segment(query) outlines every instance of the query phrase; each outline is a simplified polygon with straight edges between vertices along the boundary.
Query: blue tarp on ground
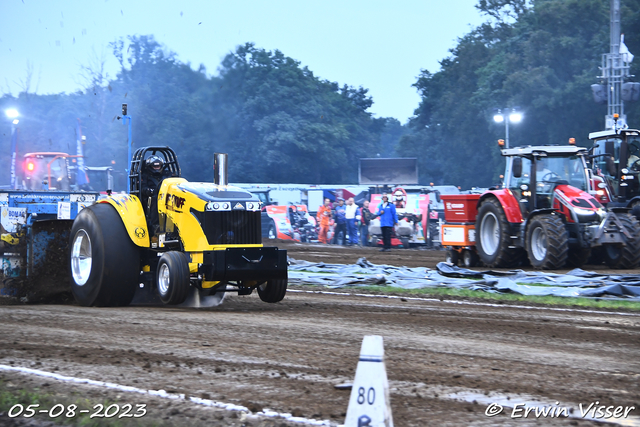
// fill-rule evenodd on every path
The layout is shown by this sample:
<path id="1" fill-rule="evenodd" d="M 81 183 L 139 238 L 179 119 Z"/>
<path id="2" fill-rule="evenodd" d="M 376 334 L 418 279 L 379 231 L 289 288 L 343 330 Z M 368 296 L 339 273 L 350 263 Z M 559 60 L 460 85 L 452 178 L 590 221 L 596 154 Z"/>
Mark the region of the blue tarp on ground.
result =
<path id="1" fill-rule="evenodd" d="M 399 267 L 388 265 L 375 265 L 362 258 L 354 265 L 315 263 L 290 259 L 289 274 L 289 283 L 293 285 L 317 285 L 329 288 L 339 288 L 377 285 L 398 287 L 406 289 L 415 289 L 433 287 L 445 287 L 501 293 L 517 293 L 522 295 L 576 297 L 621 298 L 640 301 L 640 274 L 618 275 L 605 275 L 578 269 L 572 270 L 565 274 L 517 270 L 502 272 L 490 271 L 475 271 L 457 267 L 443 262 L 438 264 L 436 269 Z"/>

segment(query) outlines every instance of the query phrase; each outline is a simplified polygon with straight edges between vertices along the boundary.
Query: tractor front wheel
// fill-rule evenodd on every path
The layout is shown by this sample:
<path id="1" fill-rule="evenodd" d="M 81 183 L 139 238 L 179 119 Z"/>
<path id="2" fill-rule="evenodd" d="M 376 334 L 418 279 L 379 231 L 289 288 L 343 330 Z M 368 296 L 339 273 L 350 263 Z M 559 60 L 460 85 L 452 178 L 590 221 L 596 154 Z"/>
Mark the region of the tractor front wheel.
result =
<path id="1" fill-rule="evenodd" d="M 127 306 L 132 300 L 139 282 L 140 268 L 140 253 L 138 247 L 132 242 L 118 213 L 111 205 L 100 203 L 84 208 L 76 218 L 71 229 L 70 256 L 71 290 L 78 303 L 84 306 Z"/>
<path id="2" fill-rule="evenodd" d="M 190 283 L 188 259 L 184 253 L 176 251 L 171 251 L 163 254 L 159 260 L 156 275 L 156 283 L 159 296 L 164 304 L 175 305 L 183 303 L 188 296 Z"/>
<path id="3" fill-rule="evenodd" d="M 631 237 L 627 239 L 624 246 L 614 245 L 604 245 L 604 256 L 605 262 L 610 268 L 619 269 L 629 269 L 636 268 L 640 263 L 640 224 L 633 214 L 619 214 L 618 216 L 624 227 Z"/>
<path id="4" fill-rule="evenodd" d="M 270 280 L 263 284 L 258 286 L 257 290 L 259 296 L 262 301 L 269 303 L 275 303 L 281 301 L 284 297 L 286 293 L 288 283 L 287 279 L 279 279 L 275 280 Z"/>
<path id="5" fill-rule="evenodd" d="M 531 264 L 534 268 L 547 269 L 556 269 L 564 266 L 568 257 L 568 234 L 564 225 L 561 219 L 555 215 L 547 214 L 536 216 L 528 226 L 526 242 L 527 250 Z"/>

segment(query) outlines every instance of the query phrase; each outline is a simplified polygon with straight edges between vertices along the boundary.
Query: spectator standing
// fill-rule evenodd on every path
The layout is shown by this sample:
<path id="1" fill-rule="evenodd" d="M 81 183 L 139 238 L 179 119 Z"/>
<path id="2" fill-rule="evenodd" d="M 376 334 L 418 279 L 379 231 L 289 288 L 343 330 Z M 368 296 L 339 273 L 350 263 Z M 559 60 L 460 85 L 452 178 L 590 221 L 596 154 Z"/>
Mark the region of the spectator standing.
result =
<path id="1" fill-rule="evenodd" d="M 369 209 L 370 202 L 368 200 L 364 200 L 363 206 L 360 210 L 361 220 L 360 230 L 361 244 L 363 246 L 369 246 L 369 241 L 368 243 L 369 237 L 368 228 L 372 219 L 373 219 L 373 215 Z"/>
<path id="2" fill-rule="evenodd" d="M 328 242 L 327 234 L 329 229 L 330 221 L 332 215 L 331 202 L 327 197 L 324 201 L 324 205 L 319 208 L 316 216 L 318 224 L 320 225 L 320 228 L 318 238 L 321 243 L 327 244 Z"/>
<path id="3" fill-rule="evenodd" d="M 393 226 L 398 224 L 398 220 L 395 206 L 391 203 L 389 203 L 389 198 L 387 194 L 382 195 L 382 202 L 378 206 L 376 214 L 380 219 L 380 223 L 383 239 L 384 247 L 379 251 L 390 251 L 391 247 L 391 234 Z"/>
<path id="4" fill-rule="evenodd" d="M 338 204 L 335 208 L 334 213 L 335 224 L 333 242 L 334 244 L 338 244 L 339 240 L 339 235 L 341 231 L 343 234 L 343 239 L 342 244 L 344 244 L 346 239 L 347 231 L 346 227 L 347 223 L 346 218 L 346 206 L 344 205 L 344 201 L 343 197 L 338 199 Z"/>
<path id="5" fill-rule="evenodd" d="M 354 198 L 350 197 L 347 201 L 347 203 L 345 211 L 345 215 L 347 223 L 347 232 L 349 236 L 349 245 L 358 245 L 358 233 L 357 229 L 356 222 L 360 220 L 360 214 L 358 206 L 354 202 Z"/>

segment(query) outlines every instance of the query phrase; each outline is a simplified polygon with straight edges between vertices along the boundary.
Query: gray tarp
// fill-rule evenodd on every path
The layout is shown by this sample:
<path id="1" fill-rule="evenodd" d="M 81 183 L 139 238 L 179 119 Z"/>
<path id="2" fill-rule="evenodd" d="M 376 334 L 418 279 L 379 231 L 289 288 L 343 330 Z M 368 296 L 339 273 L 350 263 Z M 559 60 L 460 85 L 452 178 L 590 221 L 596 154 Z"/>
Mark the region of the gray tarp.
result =
<path id="1" fill-rule="evenodd" d="M 576 297 L 621 298 L 640 301 L 640 274 L 623 275 L 605 275 L 578 269 L 572 270 L 565 274 L 558 274 L 547 272 L 525 272 L 521 270 L 514 270 L 506 272 L 486 271 L 475 271 L 457 267 L 442 262 L 438 264 L 436 269 L 399 267 L 387 265 L 375 265 L 362 258 L 354 265 L 315 263 L 290 259 L 289 274 L 289 283 L 293 285 L 316 285 L 332 288 L 338 288 L 374 285 L 390 286 L 411 289 L 434 287 L 445 287 L 501 293 L 513 292 L 524 295 Z"/>

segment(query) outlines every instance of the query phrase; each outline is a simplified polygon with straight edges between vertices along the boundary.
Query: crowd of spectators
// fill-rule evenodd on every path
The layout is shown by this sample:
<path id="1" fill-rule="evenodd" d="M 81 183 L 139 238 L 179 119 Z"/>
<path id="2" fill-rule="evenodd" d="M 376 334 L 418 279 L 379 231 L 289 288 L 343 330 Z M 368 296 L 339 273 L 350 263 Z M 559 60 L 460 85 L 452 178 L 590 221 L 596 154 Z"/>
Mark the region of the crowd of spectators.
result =
<path id="1" fill-rule="evenodd" d="M 332 244 L 370 246 L 368 228 L 372 220 L 378 217 L 380 218 L 384 245 L 381 251 L 389 251 L 391 247 L 391 237 L 393 226 L 397 224 L 398 220 L 394 204 L 389 202 L 389 196 L 384 194 L 381 202 L 372 213 L 369 201 L 364 201 L 362 207 L 356 205 L 353 196 L 346 201 L 339 197 L 334 205 L 329 198 L 324 199 L 324 204 L 318 208 L 317 219 L 319 227 L 319 242 L 325 244 L 329 243 L 328 235 L 332 218 L 334 225 Z"/>

